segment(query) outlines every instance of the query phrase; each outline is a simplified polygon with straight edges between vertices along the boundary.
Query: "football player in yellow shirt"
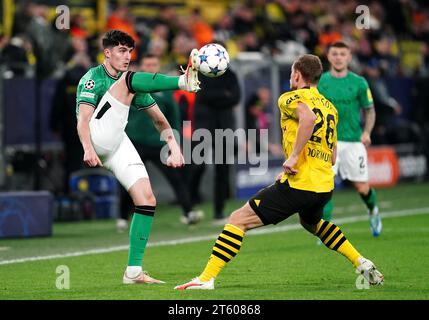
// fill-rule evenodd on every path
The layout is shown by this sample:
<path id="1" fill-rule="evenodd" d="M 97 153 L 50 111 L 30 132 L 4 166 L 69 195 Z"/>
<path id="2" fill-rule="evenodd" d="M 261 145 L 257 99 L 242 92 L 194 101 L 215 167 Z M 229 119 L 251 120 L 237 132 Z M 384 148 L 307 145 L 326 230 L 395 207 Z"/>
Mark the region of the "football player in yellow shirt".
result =
<path id="1" fill-rule="evenodd" d="M 334 188 L 334 174 L 332 169 L 336 156 L 336 126 L 338 121 L 337 110 L 316 88 L 322 72 L 321 60 L 316 56 L 307 54 L 298 58 L 292 66 L 290 84 L 292 91 L 281 95 L 278 101 L 281 117 L 281 125 L 283 132 L 283 147 L 286 160 L 283 165 L 284 172 L 279 175 L 276 182 L 260 191 L 241 208 L 233 212 L 223 230 L 216 241 L 206 267 L 200 275 L 189 282 L 174 288 L 179 290 L 194 289 L 214 289 L 214 280 L 225 266 L 239 252 L 246 231 L 266 225 L 279 223 L 295 213 L 299 214 L 302 226 L 321 240 L 327 247 L 344 255 L 368 281 L 372 285 L 381 284 L 384 278 L 372 262 L 361 255 L 346 238 L 338 226 L 322 219 L 323 208 L 330 199 Z"/>

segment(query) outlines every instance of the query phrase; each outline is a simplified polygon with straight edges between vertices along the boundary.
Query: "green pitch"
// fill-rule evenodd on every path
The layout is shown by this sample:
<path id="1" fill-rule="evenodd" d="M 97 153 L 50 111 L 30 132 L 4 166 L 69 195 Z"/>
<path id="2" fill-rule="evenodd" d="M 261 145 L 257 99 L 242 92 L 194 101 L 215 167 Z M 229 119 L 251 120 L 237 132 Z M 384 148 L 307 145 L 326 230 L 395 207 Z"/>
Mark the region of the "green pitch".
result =
<path id="1" fill-rule="evenodd" d="M 362 254 L 374 261 L 385 276 L 385 285 L 368 289 L 358 289 L 356 285 L 357 276 L 350 263 L 342 256 L 316 244 L 316 238 L 297 226 L 296 216 L 276 226 L 259 229 L 273 231 L 266 234 L 249 234 L 245 237 L 241 251 L 219 276 L 214 291 L 174 291 L 173 287 L 196 277 L 205 265 L 215 239 L 223 226 L 213 226 L 208 218 L 211 206 L 207 204 L 201 207 L 206 210 L 206 221 L 195 227 L 186 227 L 179 223 L 180 210 L 176 207 L 160 206 L 155 217 L 154 227 L 144 260 L 144 268 L 152 275 L 167 282 L 163 285 L 122 285 L 121 281 L 127 258 L 127 234 L 116 233 L 114 220 L 72 223 L 59 223 L 54 226 L 54 236 L 50 238 L 0 240 L 0 299 L 208 299 L 212 300 L 223 299 L 239 300 L 250 299 L 429 299 L 429 257 L 427 253 L 429 245 L 429 184 L 402 184 L 395 188 L 378 190 L 381 212 L 385 214 L 383 221 L 383 235 L 375 240 L 370 233 L 365 209 L 357 194 L 349 190 L 335 192 L 334 222 L 338 222 L 346 236 Z M 67 266 L 70 272 L 70 289 L 56 289 L 57 276 L 56 269 L 62 265 Z M 165 242 L 185 238 L 189 243 L 173 245 Z M 230 212 L 244 202 L 232 201 L 228 203 Z M 89 254 L 88 250 L 106 249 L 107 253 Z M 29 262 L 29 258 L 45 260 Z M 77 256 L 63 257 L 71 253 Z"/>

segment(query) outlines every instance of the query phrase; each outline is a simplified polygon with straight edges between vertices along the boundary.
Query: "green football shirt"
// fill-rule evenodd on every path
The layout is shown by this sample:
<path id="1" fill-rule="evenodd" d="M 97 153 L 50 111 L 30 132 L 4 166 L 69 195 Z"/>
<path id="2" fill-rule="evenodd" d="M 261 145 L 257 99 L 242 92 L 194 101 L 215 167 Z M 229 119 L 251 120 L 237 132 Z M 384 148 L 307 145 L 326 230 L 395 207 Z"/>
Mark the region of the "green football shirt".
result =
<path id="1" fill-rule="evenodd" d="M 88 104 L 96 108 L 103 96 L 117 79 L 118 80 L 121 75 L 120 73 L 117 78 L 110 74 L 103 64 L 92 68 L 81 78 L 81 79 L 78 85 L 76 97 L 76 114 L 79 114 L 79 104 L 82 103 Z M 140 110 L 149 108 L 155 105 L 155 101 L 149 93 L 136 93 L 132 101 L 131 106 Z"/>
<path id="2" fill-rule="evenodd" d="M 359 142 L 362 132 L 360 121 L 361 119 L 361 109 L 373 107 L 373 98 L 367 82 L 364 78 L 348 70 L 347 76 L 340 78 L 335 78 L 329 71 L 322 74 L 318 87 L 319 92 L 334 105 L 338 112 L 338 123 L 337 127 L 338 141 Z"/>

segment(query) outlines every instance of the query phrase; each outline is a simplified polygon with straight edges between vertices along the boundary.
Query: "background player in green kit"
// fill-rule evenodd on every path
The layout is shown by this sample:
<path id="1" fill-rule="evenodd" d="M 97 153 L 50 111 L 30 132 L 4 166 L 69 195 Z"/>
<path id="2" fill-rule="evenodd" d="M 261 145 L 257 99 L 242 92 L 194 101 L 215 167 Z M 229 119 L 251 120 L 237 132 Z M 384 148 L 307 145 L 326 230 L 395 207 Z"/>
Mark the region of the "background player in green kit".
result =
<path id="1" fill-rule="evenodd" d="M 320 93 L 333 103 L 338 111 L 339 118 L 337 130 L 338 134 L 337 164 L 333 167 L 335 174 L 339 173 L 342 179 L 351 181 L 354 187 L 360 195 L 368 209 L 371 231 L 374 236 L 379 236 L 382 230 L 381 218 L 378 211 L 375 189 L 369 187 L 368 178 L 367 153 L 366 149 L 371 143 L 371 134 L 375 121 L 375 113 L 372 96 L 367 81 L 362 77 L 348 70 L 348 65 L 352 59 L 350 49 L 344 42 L 336 42 L 328 48 L 328 59 L 330 63 L 330 70 L 322 75 L 318 87 Z M 333 206 L 331 201 L 325 206 L 323 220 L 331 221 Z M 363 110 L 365 123 L 363 130 L 360 125 L 361 117 L 361 110 Z"/>
<path id="2" fill-rule="evenodd" d="M 199 84 L 195 62 L 197 50 L 193 49 L 191 53 L 187 69 L 184 75 L 177 77 L 149 73 L 128 71 L 132 51 L 134 47 L 134 40 L 126 33 L 116 30 L 107 32 L 103 40 L 103 44 L 105 59 L 102 65 L 90 69 L 80 80 L 77 91 L 77 111 L 78 120 L 77 129 L 84 151 L 84 162 L 91 167 L 102 165 L 112 172 L 128 192 L 133 200 L 135 207 L 130 229 L 130 243 L 128 265 L 124 273 L 123 280 L 124 284 L 145 283 L 163 283 L 151 277 L 142 270 L 142 260 L 151 229 L 156 206 L 156 202 L 145 167 L 139 155 L 124 130 L 127 124 L 130 106 L 139 110 L 145 110 L 168 145 L 171 153 L 167 160 L 167 165 L 174 167 L 180 167 L 184 165 L 184 160 L 169 123 L 151 96 L 149 92 L 181 89 L 194 92 L 199 91 Z"/>

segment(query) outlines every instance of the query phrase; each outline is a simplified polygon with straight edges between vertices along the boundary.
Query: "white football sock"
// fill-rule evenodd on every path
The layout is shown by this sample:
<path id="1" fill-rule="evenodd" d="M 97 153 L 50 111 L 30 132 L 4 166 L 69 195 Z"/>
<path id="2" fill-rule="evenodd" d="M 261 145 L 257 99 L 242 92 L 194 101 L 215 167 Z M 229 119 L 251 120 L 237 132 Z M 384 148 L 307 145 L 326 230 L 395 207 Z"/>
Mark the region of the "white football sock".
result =
<path id="1" fill-rule="evenodd" d="M 178 85 L 180 89 L 185 90 L 186 90 L 185 74 L 181 75 L 179 77 Z"/>
<path id="2" fill-rule="evenodd" d="M 127 266 L 126 273 L 126 275 L 130 278 L 134 278 L 138 276 L 142 270 L 142 267 L 140 266 Z"/>

